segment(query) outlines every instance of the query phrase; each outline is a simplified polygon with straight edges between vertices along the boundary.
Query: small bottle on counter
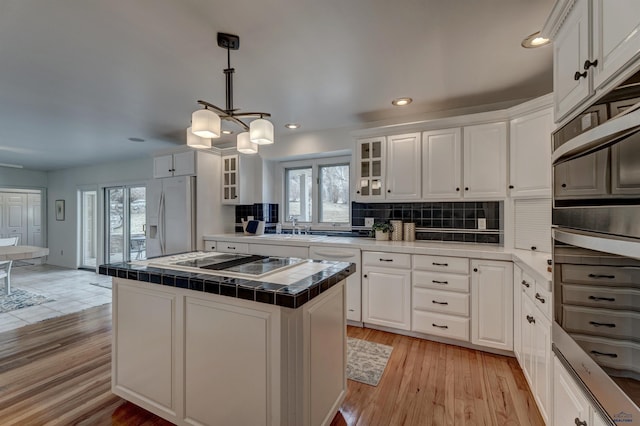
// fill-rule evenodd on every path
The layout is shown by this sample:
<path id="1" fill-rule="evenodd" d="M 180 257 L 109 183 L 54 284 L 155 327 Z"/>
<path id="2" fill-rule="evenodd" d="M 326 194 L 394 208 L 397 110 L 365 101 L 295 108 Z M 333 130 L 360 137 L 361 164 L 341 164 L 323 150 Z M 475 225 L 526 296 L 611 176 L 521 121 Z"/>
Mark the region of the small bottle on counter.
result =
<path id="1" fill-rule="evenodd" d="M 277 223 L 276 226 L 276 234 L 281 234 L 282 232 L 282 227 L 281 223 Z"/>

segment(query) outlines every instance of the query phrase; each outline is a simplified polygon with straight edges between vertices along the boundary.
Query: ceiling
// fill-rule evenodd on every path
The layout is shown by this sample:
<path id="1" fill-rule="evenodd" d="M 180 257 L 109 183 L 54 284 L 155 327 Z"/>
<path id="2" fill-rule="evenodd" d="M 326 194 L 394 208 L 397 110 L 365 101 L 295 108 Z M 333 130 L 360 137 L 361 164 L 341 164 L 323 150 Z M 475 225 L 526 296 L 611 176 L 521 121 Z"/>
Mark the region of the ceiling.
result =
<path id="1" fill-rule="evenodd" d="M 539 96 L 552 91 L 552 48 L 522 49 L 520 40 L 541 28 L 554 0 L 231 0 L 3 0 L 0 12 L 0 163 L 18 164 L 28 169 L 51 170 L 144 156 L 185 143 L 185 130 L 199 98 L 224 107 L 226 51 L 216 45 L 217 31 L 240 35 L 240 50 L 230 52 L 234 70 L 234 106 L 245 111 L 271 112 L 277 139 L 298 132 L 348 127 L 358 128 L 383 120 L 401 122 L 403 118 L 425 113 Z M 410 96 L 415 101 L 407 107 L 392 107 L 392 98 Z M 213 142 L 221 146 L 232 144 L 236 137 L 226 136 Z M 294 131 L 283 128 L 287 122 L 301 123 L 302 128 Z M 233 131 L 241 130 L 229 122 L 222 124 Z M 128 138 L 142 138 L 146 142 L 131 142 Z"/>

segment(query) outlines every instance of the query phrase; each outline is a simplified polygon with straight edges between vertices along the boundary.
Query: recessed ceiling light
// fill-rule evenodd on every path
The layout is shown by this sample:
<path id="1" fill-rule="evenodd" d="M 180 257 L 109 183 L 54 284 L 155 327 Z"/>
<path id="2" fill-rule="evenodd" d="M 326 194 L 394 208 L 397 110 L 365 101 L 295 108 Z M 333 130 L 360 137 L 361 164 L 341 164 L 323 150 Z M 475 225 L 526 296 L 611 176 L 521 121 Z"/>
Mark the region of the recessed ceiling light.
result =
<path id="1" fill-rule="evenodd" d="M 409 104 L 412 102 L 412 98 L 407 97 L 403 97 L 401 98 L 397 98 L 392 101 L 392 104 L 395 106 L 404 106 Z"/>
<path id="2" fill-rule="evenodd" d="M 287 123 L 289 124 L 285 124 L 285 127 L 289 129 L 297 129 L 301 127 L 300 124 L 294 123 Z"/>
<path id="3" fill-rule="evenodd" d="M 127 139 L 130 141 L 135 142 L 145 142 L 145 139 L 135 137 L 131 137 Z"/>
<path id="4" fill-rule="evenodd" d="M 540 31 L 532 34 L 527 37 L 521 42 L 521 46 L 525 48 L 535 48 L 540 47 L 546 45 L 550 43 L 550 39 L 545 38 L 540 36 Z"/>
<path id="5" fill-rule="evenodd" d="M 226 135 L 230 135 L 234 133 L 230 130 L 222 130 L 222 133 Z"/>

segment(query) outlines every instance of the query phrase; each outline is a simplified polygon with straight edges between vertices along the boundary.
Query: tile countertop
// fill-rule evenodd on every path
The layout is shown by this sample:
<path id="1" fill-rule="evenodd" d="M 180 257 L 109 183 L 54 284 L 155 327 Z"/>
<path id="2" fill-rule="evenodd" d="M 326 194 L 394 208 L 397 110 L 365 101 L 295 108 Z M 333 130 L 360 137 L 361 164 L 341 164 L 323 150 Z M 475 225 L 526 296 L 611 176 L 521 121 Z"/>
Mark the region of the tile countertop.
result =
<path id="1" fill-rule="evenodd" d="M 505 249 L 504 247 L 491 244 L 474 244 L 450 242 L 415 241 L 379 241 L 372 238 L 360 237 L 338 237 L 314 235 L 295 235 L 290 238 L 283 235 L 269 234 L 258 236 L 247 236 L 241 233 L 227 233 L 229 234 L 204 235 L 203 240 L 234 242 L 245 242 L 251 244 L 270 244 L 296 246 L 340 246 L 356 248 L 366 251 L 377 251 L 412 254 L 420 254 L 474 258 L 479 259 L 512 261 L 528 273 L 534 275 L 537 280 L 546 282 L 549 289 L 551 289 L 552 273 L 547 270 L 547 260 L 551 259 L 551 254 L 547 253 L 516 249 Z"/>
<path id="2" fill-rule="evenodd" d="M 318 296 L 355 272 L 355 265 L 347 262 L 306 260 L 297 265 L 263 277 L 254 279 L 225 276 L 224 271 L 190 272 L 174 269 L 169 265 L 163 268 L 149 266 L 143 261 L 107 264 L 98 266 L 99 274 L 126 279 L 214 294 L 296 309 Z"/>

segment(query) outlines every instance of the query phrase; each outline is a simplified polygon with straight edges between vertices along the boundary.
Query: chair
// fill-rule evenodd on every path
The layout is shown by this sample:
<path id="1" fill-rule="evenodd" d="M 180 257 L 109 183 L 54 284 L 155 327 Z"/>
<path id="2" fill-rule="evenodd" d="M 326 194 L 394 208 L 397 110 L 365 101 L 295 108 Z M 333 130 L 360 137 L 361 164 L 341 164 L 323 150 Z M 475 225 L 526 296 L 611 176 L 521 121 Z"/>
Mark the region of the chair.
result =
<path id="1" fill-rule="evenodd" d="M 5 284 L 6 296 L 9 296 L 11 294 L 10 279 L 10 272 L 12 264 L 12 261 L 0 261 L 0 278 L 4 278 Z M 0 238 L 0 246 L 18 246 L 19 237 L 15 236 L 17 237 Z"/>

